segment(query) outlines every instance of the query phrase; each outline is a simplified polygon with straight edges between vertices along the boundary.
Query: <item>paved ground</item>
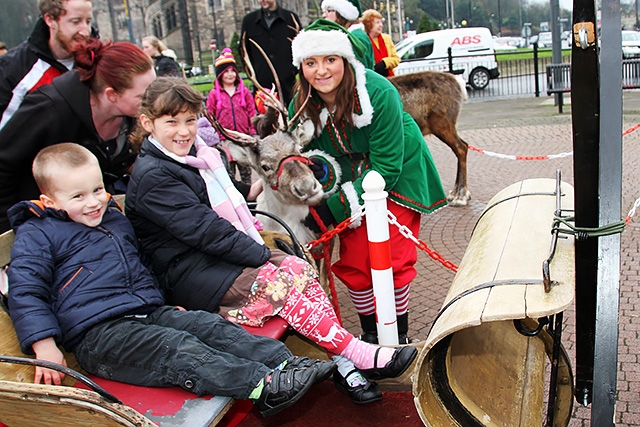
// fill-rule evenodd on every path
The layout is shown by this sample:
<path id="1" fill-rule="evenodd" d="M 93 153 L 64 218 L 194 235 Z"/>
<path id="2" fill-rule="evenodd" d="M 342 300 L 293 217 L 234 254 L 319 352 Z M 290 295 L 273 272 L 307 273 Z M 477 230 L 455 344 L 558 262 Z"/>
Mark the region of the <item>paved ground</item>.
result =
<path id="1" fill-rule="evenodd" d="M 559 114 L 550 97 L 470 102 L 463 107 L 458 126 L 461 136 L 472 146 L 499 153 L 519 155 L 545 155 L 572 151 L 572 135 L 570 107 L 564 106 L 565 114 Z M 572 157 L 542 161 L 524 161 L 504 160 L 470 151 L 468 161 L 469 181 L 472 198 L 468 206 L 460 208 L 447 207 L 423 218 L 421 237 L 429 246 L 457 265 L 461 260 L 477 219 L 491 197 L 500 190 L 515 182 L 528 178 L 554 178 L 556 169 L 562 170 L 563 180 L 573 183 Z M 638 339 L 640 327 L 640 211 L 622 234 L 619 326 L 618 386 L 616 424 L 620 426 L 640 426 L 640 345 Z M 442 304 L 454 274 L 422 253 L 418 261 L 419 275 L 413 286 L 410 306 L 411 336 L 424 341 L 431 324 Z M 624 137 L 623 198 L 622 208 L 624 217 L 640 194 L 638 175 L 640 168 L 640 130 Z M 451 189 L 454 180 L 456 161 L 449 148 L 433 137 L 427 137 L 427 143 L 432 153 L 446 189 Z M 625 92 L 623 131 L 640 122 L 640 92 Z M 575 366 L 574 309 L 565 311 L 565 327 L 563 342 Z M 341 290 L 340 297 L 345 325 L 355 332 L 359 331 L 357 317 L 345 293 Z M 590 427 L 590 407 L 583 407 L 575 403 L 570 427 Z"/>

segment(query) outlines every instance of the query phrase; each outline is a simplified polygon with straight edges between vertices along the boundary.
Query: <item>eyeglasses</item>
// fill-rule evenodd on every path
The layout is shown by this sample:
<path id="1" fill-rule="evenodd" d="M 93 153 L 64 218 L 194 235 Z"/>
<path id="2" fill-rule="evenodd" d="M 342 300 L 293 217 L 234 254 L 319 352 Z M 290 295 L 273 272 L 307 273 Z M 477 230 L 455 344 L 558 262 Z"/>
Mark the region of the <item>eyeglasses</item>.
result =
<path id="1" fill-rule="evenodd" d="M 323 13 L 328 14 L 332 13 L 333 12 L 337 12 L 334 10 L 336 9 L 328 8 L 324 10 Z"/>

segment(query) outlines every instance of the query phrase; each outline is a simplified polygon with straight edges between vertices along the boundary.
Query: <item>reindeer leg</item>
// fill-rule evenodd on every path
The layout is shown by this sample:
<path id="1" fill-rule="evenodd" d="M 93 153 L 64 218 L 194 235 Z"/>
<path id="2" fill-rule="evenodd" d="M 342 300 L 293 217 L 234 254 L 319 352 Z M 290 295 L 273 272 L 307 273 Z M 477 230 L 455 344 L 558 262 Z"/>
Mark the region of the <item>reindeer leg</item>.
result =
<path id="1" fill-rule="evenodd" d="M 460 138 L 454 124 L 446 120 L 442 119 L 438 121 L 434 117 L 430 117 L 430 125 L 432 133 L 448 146 L 453 152 L 457 159 L 457 169 L 454 189 L 450 191 L 447 197 L 450 206 L 458 207 L 467 205 L 470 198 L 470 193 L 467 186 L 467 164 L 468 144 Z"/>

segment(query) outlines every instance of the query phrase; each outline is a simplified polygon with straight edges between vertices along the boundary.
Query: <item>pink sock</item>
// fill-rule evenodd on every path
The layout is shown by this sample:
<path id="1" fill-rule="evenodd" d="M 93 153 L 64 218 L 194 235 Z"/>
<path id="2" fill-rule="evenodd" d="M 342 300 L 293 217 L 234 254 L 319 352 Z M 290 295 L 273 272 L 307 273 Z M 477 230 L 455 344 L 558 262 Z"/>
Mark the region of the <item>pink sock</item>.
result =
<path id="1" fill-rule="evenodd" d="M 382 368 L 390 361 L 396 349 L 389 347 L 379 347 L 362 341 L 358 339 L 354 338 L 346 347 L 340 355 L 351 360 L 358 369 Z M 377 365 L 374 365 L 375 361 L 375 354 L 378 349 L 380 349 L 378 353 Z"/>

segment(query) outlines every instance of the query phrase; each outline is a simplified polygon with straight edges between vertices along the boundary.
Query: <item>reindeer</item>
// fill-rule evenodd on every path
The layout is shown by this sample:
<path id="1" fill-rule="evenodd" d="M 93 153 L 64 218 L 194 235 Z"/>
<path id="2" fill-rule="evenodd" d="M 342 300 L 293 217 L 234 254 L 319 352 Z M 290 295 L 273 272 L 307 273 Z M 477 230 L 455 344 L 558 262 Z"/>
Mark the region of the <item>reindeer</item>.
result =
<path id="1" fill-rule="evenodd" d="M 230 142 L 229 149 L 232 155 L 237 161 L 251 166 L 263 182 L 263 191 L 257 198 L 257 209 L 276 215 L 288 225 L 300 242 L 304 244 L 316 238 L 315 233 L 303 224 L 309 213 L 309 205 L 316 205 L 322 200 L 324 193 L 321 186 L 308 166 L 312 162 L 307 158 L 302 156 L 300 143 L 289 130 L 289 124 L 295 122 L 297 115 L 285 124 L 288 112 L 273 93 L 265 90 L 254 77 L 254 72 L 246 52 L 243 37 L 242 48 L 247 74 L 257 88 L 262 90 L 267 98 L 264 102 L 269 106 L 267 119 L 256 123 L 256 129 L 261 137 L 257 138 L 225 129 L 205 110 L 205 115 L 215 128 Z M 284 231 L 281 225 L 273 219 L 260 217 L 266 229 L 278 231 Z M 260 46 L 254 43 L 258 50 L 264 54 Z M 276 75 L 275 80 L 279 88 L 279 82 Z"/>
<path id="2" fill-rule="evenodd" d="M 458 160 L 456 177 L 454 189 L 449 192 L 448 199 L 451 206 L 466 206 L 471 195 L 467 186 L 467 162 L 468 144 L 459 137 L 456 128 L 457 119 L 463 103 L 467 98 L 465 85 L 461 78 L 452 74 L 433 71 L 425 71 L 416 73 L 396 76 L 390 79 L 391 83 L 398 89 L 406 112 L 416 121 L 423 135 L 433 134 L 451 148 Z"/>

